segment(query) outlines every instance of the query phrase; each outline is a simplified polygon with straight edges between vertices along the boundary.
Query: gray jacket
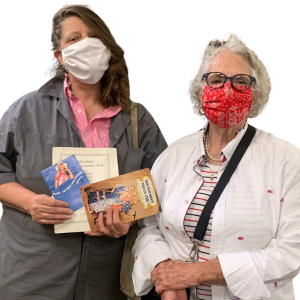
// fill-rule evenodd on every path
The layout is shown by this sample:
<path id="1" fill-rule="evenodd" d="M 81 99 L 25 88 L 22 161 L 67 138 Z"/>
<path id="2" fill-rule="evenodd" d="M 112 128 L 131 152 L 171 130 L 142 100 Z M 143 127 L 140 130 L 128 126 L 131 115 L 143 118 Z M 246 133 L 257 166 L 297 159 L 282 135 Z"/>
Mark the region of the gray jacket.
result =
<path id="1" fill-rule="evenodd" d="M 90 237 L 80 233 L 63 234 L 55 235 L 53 225 L 41 225 L 33 222 L 30 215 L 3 205 L 3 214 L 0 225 L 0 299 L 45 300 L 72 300 L 97 299 L 110 300 L 123 299 L 119 286 L 119 279 L 120 267 L 125 238 L 114 239 L 107 237 Z M 38 194 L 51 194 L 39 172 L 52 165 L 52 147 L 85 147 L 83 142 L 74 123 L 71 111 L 63 89 L 63 81 L 52 79 L 37 91 L 27 94 L 13 104 L 4 115 L 0 122 L 0 184 L 16 182 Z M 153 118 L 143 106 L 139 103 L 138 108 L 139 149 L 132 148 L 132 130 L 130 113 L 122 111 L 112 119 L 109 131 L 110 147 L 117 148 L 118 161 L 120 175 L 144 168 L 151 167 L 158 156 L 167 146 L 166 142 Z"/>

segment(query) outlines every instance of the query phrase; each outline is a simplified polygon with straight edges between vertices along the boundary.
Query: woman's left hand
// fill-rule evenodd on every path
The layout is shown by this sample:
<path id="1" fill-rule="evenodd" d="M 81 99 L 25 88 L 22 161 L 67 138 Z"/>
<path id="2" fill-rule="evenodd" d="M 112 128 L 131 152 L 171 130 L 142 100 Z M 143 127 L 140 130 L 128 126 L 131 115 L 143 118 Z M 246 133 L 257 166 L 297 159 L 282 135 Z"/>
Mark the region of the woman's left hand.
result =
<path id="1" fill-rule="evenodd" d="M 119 215 L 119 211 L 117 208 L 113 209 L 113 207 L 109 205 L 107 206 L 106 215 L 106 221 L 104 221 L 103 214 L 104 213 L 99 213 L 98 221 L 98 225 L 99 231 L 93 233 L 89 231 L 88 231 L 84 233 L 90 236 L 104 236 L 102 235 L 109 236 L 114 238 L 118 238 L 128 233 L 129 229 L 132 225 L 136 223 L 136 221 L 131 222 L 127 223 L 123 223 L 120 219 Z"/>
<path id="2" fill-rule="evenodd" d="M 178 290 L 182 290 L 187 288 L 198 284 L 197 275 L 197 270 L 195 264 L 186 263 L 181 260 L 177 260 L 174 264 L 160 264 L 156 267 L 154 269 L 150 274 L 153 279 L 153 284 L 155 284 L 156 291 L 159 295 L 164 291 Z"/>

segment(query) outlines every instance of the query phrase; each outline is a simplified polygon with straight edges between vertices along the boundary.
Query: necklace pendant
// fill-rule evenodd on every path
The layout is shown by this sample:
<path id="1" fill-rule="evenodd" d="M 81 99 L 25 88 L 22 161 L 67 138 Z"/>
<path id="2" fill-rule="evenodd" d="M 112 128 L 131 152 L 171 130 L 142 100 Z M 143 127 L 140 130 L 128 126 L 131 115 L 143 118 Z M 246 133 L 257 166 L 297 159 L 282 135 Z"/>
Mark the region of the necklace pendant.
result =
<path id="1" fill-rule="evenodd" d="M 215 175 L 211 174 L 210 181 L 212 182 L 214 178 L 214 176 Z"/>

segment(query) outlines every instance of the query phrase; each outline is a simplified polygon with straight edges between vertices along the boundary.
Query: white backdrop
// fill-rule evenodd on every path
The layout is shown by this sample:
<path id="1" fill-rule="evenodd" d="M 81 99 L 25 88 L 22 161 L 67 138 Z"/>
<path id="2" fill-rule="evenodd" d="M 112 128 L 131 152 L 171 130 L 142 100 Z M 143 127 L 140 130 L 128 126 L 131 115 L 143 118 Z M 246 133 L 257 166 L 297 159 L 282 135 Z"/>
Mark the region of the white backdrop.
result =
<path id="1" fill-rule="evenodd" d="M 106 22 L 117 42 L 125 51 L 125 56 L 129 70 L 132 100 L 139 102 L 146 106 L 158 123 L 168 143 L 175 141 L 181 137 L 199 130 L 204 121 L 193 113 L 188 93 L 189 83 L 196 73 L 205 47 L 209 41 L 216 38 L 222 39 L 227 32 L 234 32 L 251 48 L 255 51 L 266 66 L 271 77 L 272 89 L 270 99 L 266 109 L 258 118 L 248 121 L 253 125 L 288 141 L 300 148 L 299 127 L 299 106 L 300 98 L 297 88 L 300 76 L 299 47 L 299 33 L 300 23 L 299 12 L 296 8 L 298 1 L 256 1 L 219 1 L 184 1 L 166 0 L 136 1 L 113 0 L 107 1 L 97 0 L 75 1 L 69 2 L 64 0 L 40 1 L 6 1 L 1 6 L 1 45 L 0 49 L 1 65 L 0 77 L 1 87 L 0 117 L 13 102 L 26 93 L 36 90 L 50 78 L 49 69 L 53 62 L 50 38 L 52 17 L 58 9 L 67 4 L 88 4 Z M 295 280 L 296 299 L 300 299 L 300 281 L 299 276 Z"/>

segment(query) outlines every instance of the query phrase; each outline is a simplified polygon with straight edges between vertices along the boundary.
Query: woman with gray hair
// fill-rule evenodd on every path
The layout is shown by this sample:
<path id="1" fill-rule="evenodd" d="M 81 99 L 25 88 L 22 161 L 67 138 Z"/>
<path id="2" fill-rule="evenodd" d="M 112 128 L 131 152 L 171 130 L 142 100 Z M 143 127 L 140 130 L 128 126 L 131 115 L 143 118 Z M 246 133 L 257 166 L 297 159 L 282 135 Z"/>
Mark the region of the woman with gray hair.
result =
<path id="1" fill-rule="evenodd" d="M 255 53 L 251 50 L 236 36 L 231 34 L 226 41 L 213 40 L 206 46 L 202 64 L 197 75 L 191 84 L 190 93 L 196 113 L 207 116 L 208 121 L 203 129 L 174 143 L 158 157 L 152 169 L 152 173 L 162 211 L 159 215 L 144 219 L 139 222 L 141 228 L 133 250 L 135 260 L 133 279 L 136 293 L 144 299 L 155 299 L 159 298 L 176 300 L 191 299 L 205 300 L 212 299 L 242 299 L 246 300 L 261 299 L 294 299 L 292 279 L 297 275 L 300 264 L 300 151 L 292 145 L 248 124 L 246 119 L 259 116 L 268 101 L 271 88 L 269 76 L 266 69 Z"/>

